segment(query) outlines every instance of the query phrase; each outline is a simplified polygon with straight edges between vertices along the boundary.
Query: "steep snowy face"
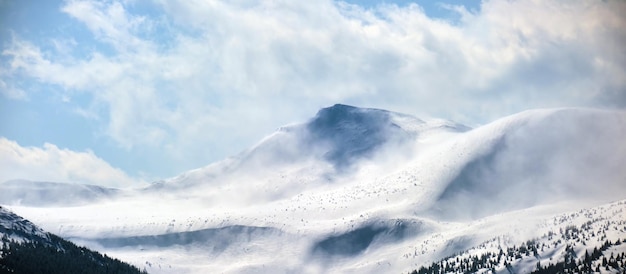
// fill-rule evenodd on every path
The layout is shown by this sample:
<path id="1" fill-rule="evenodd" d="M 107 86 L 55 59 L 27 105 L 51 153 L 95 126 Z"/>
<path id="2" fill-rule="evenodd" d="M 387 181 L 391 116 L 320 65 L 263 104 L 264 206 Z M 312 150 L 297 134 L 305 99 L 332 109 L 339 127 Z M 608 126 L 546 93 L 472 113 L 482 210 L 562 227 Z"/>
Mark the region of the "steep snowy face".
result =
<path id="1" fill-rule="evenodd" d="M 317 114 L 306 126 L 306 135 L 304 139 L 309 145 L 322 149 L 324 159 L 333 164 L 338 170 L 350 165 L 360 158 L 371 156 L 377 149 L 389 142 L 399 142 L 410 139 L 411 135 L 392 120 L 390 112 L 382 110 L 357 108 L 352 106 L 338 104 L 331 107 L 321 109 Z"/>
<path id="2" fill-rule="evenodd" d="M 513 209 L 517 209 L 564 200 L 585 199 L 589 200 L 608 201 L 625 198 L 626 192 L 626 141 L 626 113 L 581 109 L 558 109 L 529 111 L 506 118 L 468 134 L 467 139 L 477 139 L 483 136 L 491 136 L 492 140 L 486 148 L 461 167 L 458 173 L 443 190 L 433 208 L 436 215 L 440 216 L 473 218 Z"/>

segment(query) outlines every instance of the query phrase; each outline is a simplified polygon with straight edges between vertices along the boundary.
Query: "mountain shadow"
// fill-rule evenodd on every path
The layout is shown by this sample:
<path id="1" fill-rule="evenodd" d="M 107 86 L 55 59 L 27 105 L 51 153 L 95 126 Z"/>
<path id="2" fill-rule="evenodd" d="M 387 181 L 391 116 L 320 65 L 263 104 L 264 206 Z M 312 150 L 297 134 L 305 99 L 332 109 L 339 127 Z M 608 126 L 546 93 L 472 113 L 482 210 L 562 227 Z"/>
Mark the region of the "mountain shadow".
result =
<path id="1" fill-rule="evenodd" d="M 384 110 L 361 108 L 339 104 L 330 107 L 321 109 L 311 121 L 305 126 L 308 134 L 307 143 L 312 143 L 321 145 L 326 151 L 323 156 L 328 161 L 334 165 L 339 170 L 344 169 L 360 158 L 371 156 L 375 150 L 392 140 L 400 140 L 410 135 L 391 120 L 390 112 Z"/>
<path id="2" fill-rule="evenodd" d="M 330 235 L 315 242 L 312 248 L 312 254 L 325 257 L 348 257 L 357 256 L 378 243 L 382 244 L 392 242 L 396 242 L 423 232 L 425 229 L 421 222 L 414 222 L 403 220 L 396 220 L 392 222 L 383 222 L 366 224 L 358 228 L 340 234 Z"/>
<path id="3" fill-rule="evenodd" d="M 278 229 L 269 227 L 260 227 L 236 225 L 217 228 L 204 229 L 195 231 L 179 232 L 156 235 L 122 237 L 95 239 L 94 241 L 100 245 L 107 248 L 119 248 L 131 246 L 153 247 L 157 247 L 161 248 L 179 245 L 202 244 L 214 252 L 221 252 L 230 246 L 242 242 L 249 242 L 255 239 L 273 234 L 280 234 L 283 232 Z"/>

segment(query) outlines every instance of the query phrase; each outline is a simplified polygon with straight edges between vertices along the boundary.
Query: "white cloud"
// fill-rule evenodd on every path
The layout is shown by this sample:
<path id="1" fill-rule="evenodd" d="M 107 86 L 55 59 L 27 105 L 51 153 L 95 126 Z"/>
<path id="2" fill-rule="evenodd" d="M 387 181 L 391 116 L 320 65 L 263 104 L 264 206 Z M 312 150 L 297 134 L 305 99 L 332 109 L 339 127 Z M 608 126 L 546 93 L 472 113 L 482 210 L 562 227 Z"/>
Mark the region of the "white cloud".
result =
<path id="1" fill-rule="evenodd" d="M 625 1 L 484 1 L 478 14 L 450 6 L 445 6 L 460 13 L 460 20 L 452 22 L 429 18 L 418 5 L 402 8 L 388 4 L 369 9 L 334 1 L 156 1 L 164 13 L 154 16 L 132 14 L 127 3 L 113 1 L 101 2 L 72 0 L 61 9 L 89 29 L 96 40 L 113 48 L 112 52 L 94 52 L 83 60 L 43 54 L 37 45 L 17 39 L 2 54 L 10 59 L 10 70 L 44 82 L 61 86 L 70 94 L 81 92 L 91 93 L 106 124 L 106 133 L 119 144 L 130 149 L 139 146 L 163 149 L 175 164 L 187 168 L 204 164 L 236 152 L 281 124 L 302 120 L 310 116 L 320 107 L 339 102 L 384 108 L 416 114 L 424 113 L 456 119 L 462 122 L 479 123 L 529 108 L 559 106 L 626 106 L 626 54 L 622 49 L 626 42 Z"/>
<path id="2" fill-rule="evenodd" d="M 142 29 L 145 18 L 138 16 L 129 16 L 125 10 L 122 3 L 118 2 L 84 1 L 80 1 L 72 0 L 67 3 L 61 10 L 84 24 L 95 36 L 96 38 L 104 41 L 114 46 L 118 51 L 126 53 L 127 51 L 136 52 L 146 50 L 146 43 L 131 33 Z"/>
<path id="3" fill-rule="evenodd" d="M 77 152 L 66 149 L 62 149 L 52 144 L 46 143 L 41 147 L 22 147 L 17 142 L 9 140 L 5 138 L 0 138 L 0 182 L 15 179 L 24 179 L 36 181 L 69 182 L 73 183 L 90 184 L 111 187 L 135 187 L 146 184 L 140 180 L 130 177 L 121 170 L 113 167 L 105 161 L 98 157 L 91 151 Z"/>

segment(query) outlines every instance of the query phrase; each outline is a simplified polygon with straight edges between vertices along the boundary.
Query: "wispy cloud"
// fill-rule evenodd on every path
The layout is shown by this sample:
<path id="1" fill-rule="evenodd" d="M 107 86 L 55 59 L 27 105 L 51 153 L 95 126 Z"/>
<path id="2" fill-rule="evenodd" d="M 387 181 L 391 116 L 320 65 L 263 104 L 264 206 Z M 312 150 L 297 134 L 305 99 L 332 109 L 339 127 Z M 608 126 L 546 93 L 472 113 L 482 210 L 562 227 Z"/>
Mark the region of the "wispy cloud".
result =
<path id="1" fill-rule="evenodd" d="M 119 53 L 136 52 L 147 50 L 146 46 L 148 46 L 143 40 L 136 36 L 136 34 L 145 30 L 144 26 L 145 18 L 141 16 L 135 16 L 128 14 L 124 7 L 122 2 L 81 1 L 76 1 L 72 0 L 67 2 L 65 6 L 63 6 L 61 10 L 85 25 L 97 39 L 114 46 Z"/>
<path id="2" fill-rule="evenodd" d="M 171 161 L 186 168 L 234 153 L 279 125 L 308 118 L 320 107 L 340 102 L 377 107 L 418 114 L 423 113 L 456 119 L 469 124 L 486 122 L 497 117 L 530 108 L 558 106 L 626 107 L 626 53 L 621 49 L 626 42 L 625 2 L 621 1 L 483 1 L 480 11 L 468 11 L 462 7 L 445 6 L 461 15 L 455 22 L 429 18 L 419 6 L 380 5 L 370 9 L 335 1 L 157 1 L 154 8 L 159 14 L 139 13 L 135 2 L 114 1 L 104 2 L 72 0 L 60 9 L 86 28 L 97 42 L 111 50 L 94 50 L 85 58 L 66 58 L 53 52 L 43 53 L 40 46 L 16 37 L 2 53 L 10 61 L 4 69 L 13 77 L 18 75 L 44 83 L 61 86 L 66 94 L 89 93 L 105 126 L 107 136 L 128 149 L 139 147 L 162 148 Z M 8 83 L 17 91 L 20 84 Z"/>

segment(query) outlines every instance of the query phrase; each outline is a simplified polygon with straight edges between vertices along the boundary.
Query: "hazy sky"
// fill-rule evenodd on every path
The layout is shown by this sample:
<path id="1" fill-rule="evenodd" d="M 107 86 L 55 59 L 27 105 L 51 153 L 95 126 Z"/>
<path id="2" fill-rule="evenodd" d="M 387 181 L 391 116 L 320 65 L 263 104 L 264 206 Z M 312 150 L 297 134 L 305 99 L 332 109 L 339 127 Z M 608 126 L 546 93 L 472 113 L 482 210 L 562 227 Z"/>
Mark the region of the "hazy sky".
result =
<path id="1" fill-rule="evenodd" d="M 526 109 L 546 107 L 577 106 L 626 109 L 626 0 L 505 1 L 378 1 L 208 0 L 34 1 L 0 0 L 0 181 L 15 178 L 128 186 L 170 176 L 234 155 L 284 124 L 307 121 L 319 108 L 338 103 L 387 109 L 416 115 L 446 118 L 474 126 Z"/>

